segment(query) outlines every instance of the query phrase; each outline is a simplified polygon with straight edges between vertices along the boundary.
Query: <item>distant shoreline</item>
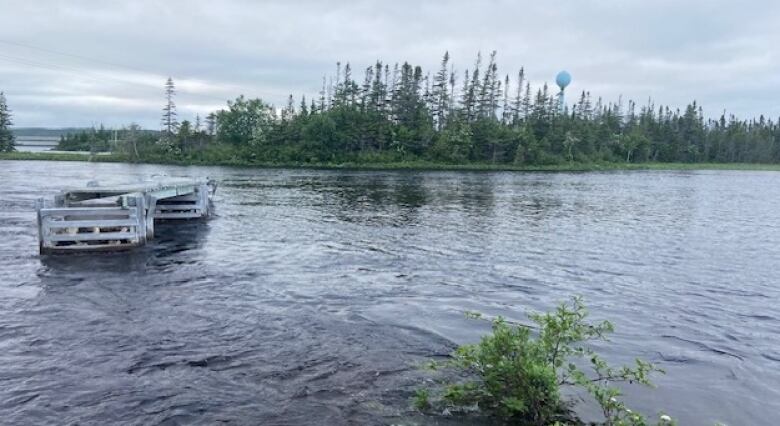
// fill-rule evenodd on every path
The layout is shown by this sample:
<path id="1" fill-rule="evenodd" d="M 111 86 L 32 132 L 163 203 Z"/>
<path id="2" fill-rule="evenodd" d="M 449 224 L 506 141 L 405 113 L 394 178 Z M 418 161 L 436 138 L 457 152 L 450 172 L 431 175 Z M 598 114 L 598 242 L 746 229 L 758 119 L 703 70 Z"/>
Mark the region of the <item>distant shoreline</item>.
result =
<path id="1" fill-rule="evenodd" d="M 409 170 L 432 171 L 530 171 L 563 172 L 612 171 L 629 170 L 738 170 L 761 171 L 780 171 L 780 164 L 728 163 L 586 163 L 569 163 L 553 165 L 517 165 L 495 164 L 448 164 L 425 161 L 378 163 L 267 163 L 238 160 L 230 160 L 211 162 L 170 160 L 146 161 L 130 161 L 123 156 L 112 154 L 57 153 L 35 152 L 13 152 L 9 153 L 0 153 L 0 161 L 10 161 L 17 160 L 105 162 L 191 166 L 218 166 L 252 168 L 278 168 L 344 170 Z"/>

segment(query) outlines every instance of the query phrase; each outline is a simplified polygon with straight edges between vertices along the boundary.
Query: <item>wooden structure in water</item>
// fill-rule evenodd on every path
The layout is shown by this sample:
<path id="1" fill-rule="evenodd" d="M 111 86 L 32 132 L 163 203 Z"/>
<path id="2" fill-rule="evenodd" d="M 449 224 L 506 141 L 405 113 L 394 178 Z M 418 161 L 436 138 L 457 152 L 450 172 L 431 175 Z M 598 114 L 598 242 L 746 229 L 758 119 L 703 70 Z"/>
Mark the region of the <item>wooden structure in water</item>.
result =
<path id="1" fill-rule="evenodd" d="M 217 189 L 213 181 L 183 180 L 167 180 L 122 185 L 104 186 L 92 184 L 82 188 L 74 188 L 63 190 L 50 207 L 42 198 L 38 201 L 37 212 L 40 254 L 125 250 L 141 246 L 154 237 L 154 220 L 182 220 L 203 218 L 210 214 L 210 196 Z"/>

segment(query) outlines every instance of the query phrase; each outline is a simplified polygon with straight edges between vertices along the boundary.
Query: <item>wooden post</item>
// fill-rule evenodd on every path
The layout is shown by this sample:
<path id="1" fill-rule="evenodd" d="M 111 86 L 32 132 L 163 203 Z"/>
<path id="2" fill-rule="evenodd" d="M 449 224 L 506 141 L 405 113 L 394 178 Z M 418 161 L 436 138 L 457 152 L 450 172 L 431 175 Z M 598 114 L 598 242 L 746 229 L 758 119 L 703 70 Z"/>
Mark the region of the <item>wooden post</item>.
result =
<path id="1" fill-rule="evenodd" d="M 39 246 L 39 253 L 43 254 L 45 250 L 44 246 L 45 238 L 43 220 L 41 213 L 41 209 L 44 207 L 45 203 L 43 198 L 39 198 L 36 202 L 36 211 L 38 232 Z"/>
<path id="2" fill-rule="evenodd" d="M 136 194 L 134 197 L 136 226 L 135 232 L 137 236 L 138 245 L 145 245 L 147 238 L 147 221 L 145 201 L 145 196 L 142 194 Z"/>
<path id="3" fill-rule="evenodd" d="M 149 196 L 147 201 L 146 210 L 146 215 L 145 219 L 146 223 L 146 239 L 150 240 L 154 238 L 154 218 L 156 210 L 157 199 L 153 196 Z"/>
<path id="4" fill-rule="evenodd" d="M 207 217 L 209 214 L 209 189 L 207 184 L 203 184 L 198 187 L 198 198 L 200 206 L 201 212 L 201 217 Z"/>

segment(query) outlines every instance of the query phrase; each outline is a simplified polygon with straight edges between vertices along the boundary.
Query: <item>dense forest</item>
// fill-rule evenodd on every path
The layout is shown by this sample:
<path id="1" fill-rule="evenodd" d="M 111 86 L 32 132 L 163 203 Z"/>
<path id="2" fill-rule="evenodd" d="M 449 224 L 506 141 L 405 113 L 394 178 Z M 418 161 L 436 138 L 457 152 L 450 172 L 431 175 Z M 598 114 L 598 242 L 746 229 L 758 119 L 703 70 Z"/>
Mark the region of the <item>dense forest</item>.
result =
<path id="1" fill-rule="evenodd" d="M 392 66 L 379 62 L 365 69 L 361 80 L 355 78 L 350 64 L 337 64 L 335 75 L 323 78 L 322 91 L 313 99 L 289 97 L 288 103 L 279 109 L 260 100 L 241 97 L 227 103 L 226 108 L 190 122 L 177 120 L 174 82 L 170 78 L 165 84 L 165 101 L 160 133 L 143 132 L 135 125 L 116 134 L 100 129 L 63 138 L 61 149 L 112 150 L 135 159 L 175 159 L 180 161 L 293 164 L 382 163 L 425 161 L 452 164 L 545 165 L 602 162 L 711 162 L 780 163 L 780 127 L 777 122 L 763 116 L 745 121 L 725 114 L 716 119 L 706 118 L 696 101 L 680 110 L 647 102 L 641 105 L 631 101 L 606 102 L 586 92 L 576 94 L 573 105 L 559 106 L 557 88 L 530 86 L 523 69 L 511 75 L 500 75 L 495 51 L 485 58 L 479 55 L 471 68 L 457 74 L 446 52 L 434 74 L 407 63 Z M 111 147 L 112 138 L 121 142 Z"/>
<path id="2" fill-rule="evenodd" d="M 57 148 L 58 150 L 69 151 L 87 151 L 95 153 L 102 152 L 108 152 L 122 147 L 118 145 L 132 141 L 147 139 L 149 143 L 158 141 L 160 132 L 153 130 L 142 130 L 137 126 L 133 125 L 129 129 L 111 130 L 101 126 L 99 128 L 85 129 L 79 129 L 75 131 L 71 131 L 61 136 Z"/>

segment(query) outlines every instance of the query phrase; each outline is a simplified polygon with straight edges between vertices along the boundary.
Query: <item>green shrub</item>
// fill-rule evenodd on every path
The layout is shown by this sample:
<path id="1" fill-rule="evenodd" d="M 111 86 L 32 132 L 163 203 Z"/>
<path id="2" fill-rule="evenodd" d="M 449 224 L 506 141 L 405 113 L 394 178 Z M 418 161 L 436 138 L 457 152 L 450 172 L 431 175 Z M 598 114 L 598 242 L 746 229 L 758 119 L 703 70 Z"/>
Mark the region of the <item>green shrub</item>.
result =
<path id="1" fill-rule="evenodd" d="M 415 392 L 413 404 L 418 410 L 422 410 L 429 409 L 431 406 L 429 398 L 429 391 L 426 389 L 417 389 Z"/>
<path id="2" fill-rule="evenodd" d="M 434 365 L 465 374 L 469 379 L 444 385 L 436 404 L 444 404 L 449 410 L 471 411 L 476 408 L 508 423 L 530 425 L 568 424 L 577 421 L 568 409 L 569 403 L 561 399 L 561 386 L 578 387 L 588 392 L 600 406 L 607 426 L 641 426 L 649 424 L 643 416 L 627 408 L 620 398 L 621 392 L 616 383 L 636 383 L 652 387 L 649 377 L 652 372 L 663 372 L 652 364 L 637 359 L 635 366 L 611 367 L 585 344 L 592 340 L 607 340 L 606 336 L 614 330 L 612 324 L 606 321 L 594 324 L 587 321 L 588 313 L 579 297 L 568 303 L 562 303 L 552 312 L 528 316 L 539 327 L 535 334 L 529 326 L 511 323 L 500 317 L 492 321 L 492 332 L 482 338 L 480 343 L 461 346 L 454 352 L 450 361 Z M 416 403 L 422 394 L 418 392 L 414 407 L 422 410 L 435 405 L 430 392 L 425 390 L 425 405 Z M 674 424 L 665 414 L 657 424 Z M 479 313 L 468 313 L 471 318 L 483 318 Z M 588 364 L 586 369 L 577 364 Z"/>

